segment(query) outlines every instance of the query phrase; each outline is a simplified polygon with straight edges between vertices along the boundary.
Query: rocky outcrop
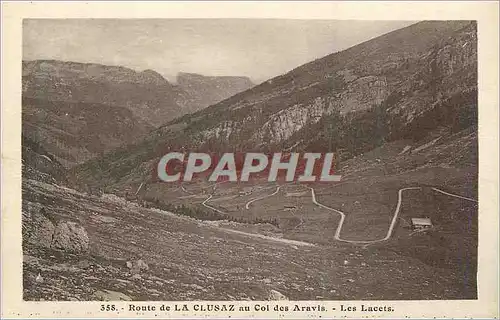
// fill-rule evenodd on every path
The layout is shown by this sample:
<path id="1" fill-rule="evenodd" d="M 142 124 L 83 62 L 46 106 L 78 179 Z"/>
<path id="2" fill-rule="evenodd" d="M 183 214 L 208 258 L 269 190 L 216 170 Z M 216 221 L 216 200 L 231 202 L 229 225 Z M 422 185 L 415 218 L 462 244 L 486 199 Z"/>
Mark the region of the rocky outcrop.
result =
<path id="1" fill-rule="evenodd" d="M 282 110 L 271 116 L 271 119 L 264 124 L 261 129 L 256 132 L 252 139 L 259 141 L 264 141 L 274 143 L 287 140 L 289 138 L 296 132 L 305 127 L 306 125 L 318 122 L 321 117 L 328 112 L 327 105 L 324 98 L 316 98 L 312 104 L 306 106 L 298 104 L 286 109 Z"/>
<path id="2" fill-rule="evenodd" d="M 132 274 L 137 274 L 149 270 L 149 266 L 143 260 L 139 259 L 140 260 L 132 261 L 127 261 L 126 265 Z"/>
<path id="3" fill-rule="evenodd" d="M 278 291 L 273 289 L 269 291 L 268 299 L 266 300 L 277 301 L 281 301 L 290 300 L 285 295 Z"/>
<path id="4" fill-rule="evenodd" d="M 335 109 L 339 110 L 341 114 L 344 114 L 353 111 L 358 111 L 365 110 L 373 106 L 381 103 L 386 99 L 390 92 L 385 77 L 369 76 L 361 77 L 353 81 L 347 85 L 347 89 L 343 92 L 340 95 L 334 102 Z"/>
<path id="5" fill-rule="evenodd" d="M 90 242 L 88 235 L 84 227 L 72 221 L 59 221 L 50 213 L 44 208 L 38 209 L 29 207 L 23 210 L 22 219 L 23 243 L 28 243 L 40 247 L 49 248 L 79 254 L 88 253 Z"/>
<path id="6" fill-rule="evenodd" d="M 86 231 L 83 227 L 79 225 L 74 222 L 62 222 L 64 223 L 59 223 L 55 229 L 51 246 L 52 248 L 66 251 L 76 253 L 85 253 L 89 251 L 89 238 Z"/>

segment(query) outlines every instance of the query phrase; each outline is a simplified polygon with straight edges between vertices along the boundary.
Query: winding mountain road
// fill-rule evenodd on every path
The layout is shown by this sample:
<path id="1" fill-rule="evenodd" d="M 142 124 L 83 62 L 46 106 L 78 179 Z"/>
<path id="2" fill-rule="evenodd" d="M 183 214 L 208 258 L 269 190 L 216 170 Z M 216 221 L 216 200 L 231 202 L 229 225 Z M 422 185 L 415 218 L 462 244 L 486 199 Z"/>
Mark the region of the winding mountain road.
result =
<path id="1" fill-rule="evenodd" d="M 343 239 L 340 235 L 345 222 L 346 214 L 339 210 L 327 206 L 321 203 L 317 200 L 314 188 L 310 187 L 312 202 L 316 205 L 340 215 L 340 220 L 334 235 L 334 239 L 341 242 L 356 244 L 362 244 L 366 245 L 386 241 L 390 239 L 392 235 L 397 222 L 398 217 L 401 210 L 403 192 L 411 190 L 421 190 L 423 187 L 407 187 L 398 190 L 398 198 L 396 207 L 386 235 L 382 239 L 368 240 L 353 240 Z M 254 202 L 276 195 L 284 185 L 282 185 L 277 187 L 275 191 L 267 195 L 252 199 L 245 204 L 245 208 L 248 210 L 250 205 Z M 449 196 L 477 203 L 478 201 L 474 199 L 450 193 L 434 187 L 430 187 L 434 191 Z M 228 214 L 207 204 L 212 198 L 214 196 L 211 194 L 201 203 L 203 206 L 222 214 Z M 183 190 L 188 191 L 183 188 Z"/>
<path id="2" fill-rule="evenodd" d="M 318 206 L 337 213 L 340 214 L 341 218 L 337 228 L 334 236 L 335 240 L 343 242 L 365 244 L 369 244 L 388 240 L 391 236 L 394 228 L 396 224 L 397 220 L 401 207 L 402 199 L 402 195 L 403 191 L 410 190 L 420 190 L 422 187 L 411 187 L 399 189 L 398 194 L 398 200 L 396 208 L 387 233 L 385 237 L 381 239 L 373 240 L 353 240 L 341 239 L 340 235 L 345 219 L 346 215 L 342 211 L 334 209 L 322 204 L 317 201 L 314 189 L 310 187 L 312 199 L 312 202 Z"/>
<path id="3" fill-rule="evenodd" d="M 313 203 L 319 206 L 324 208 L 335 212 L 341 215 L 341 219 L 338 225 L 335 233 L 334 238 L 339 241 L 358 244 L 370 244 L 385 241 L 390 239 L 397 221 L 398 216 L 401 208 L 402 199 L 402 195 L 403 191 L 410 190 L 421 190 L 421 187 L 411 187 L 403 188 L 398 190 L 398 200 L 396 208 L 387 233 L 385 237 L 381 239 L 371 240 L 352 240 L 342 239 L 340 235 L 345 219 L 345 215 L 342 211 L 331 208 L 322 204 L 317 201 L 314 189 L 310 186 L 312 198 Z M 458 198 L 466 200 L 477 203 L 477 200 L 446 192 L 440 189 L 432 187 L 432 190 L 449 196 Z"/>
<path id="4" fill-rule="evenodd" d="M 260 197 L 253 199 L 249 201 L 245 204 L 245 209 L 247 209 L 248 210 L 251 203 L 270 197 L 277 194 L 280 190 L 282 186 L 278 186 L 276 189 L 276 191 L 270 194 Z"/>
<path id="5" fill-rule="evenodd" d="M 477 200 L 470 198 L 454 194 L 446 192 L 437 188 L 432 187 L 431 189 L 435 191 L 449 196 L 458 198 L 478 203 L 478 200 Z"/>
<path id="6" fill-rule="evenodd" d="M 211 193 L 201 204 L 204 206 L 217 212 L 224 215 L 227 215 L 227 213 L 220 210 L 207 204 L 207 202 L 211 200 L 213 196 Z"/>
<path id="7" fill-rule="evenodd" d="M 371 244 L 379 242 L 387 241 L 391 237 L 395 227 L 401 209 L 402 201 L 402 195 L 404 191 L 413 190 L 421 190 L 421 187 L 411 187 L 403 188 L 398 190 L 398 199 L 395 211 L 387 232 L 384 238 L 372 240 L 350 240 L 341 238 L 340 234 L 344 225 L 346 214 L 341 211 L 327 206 L 317 201 L 315 192 L 314 188 L 310 187 L 309 188 L 311 191 L 312 202 L 316 205 L 323 208 L 336 213 L 340 215 L 340 220 L 335 232 L 334 236 L 335 240 L 343 242 L 351 243 L 356 244 Z M 444 191 L 440 189 L 432 187 L 431 189 L 436 192 L 453 197 L 477 203 L 478 201 L 474 199 L 450 193 Z M 259 200 L 261 200 L 277 194 L 282 186 L 279 186 L 276 191 L 271 194 L 254 199 L 250 200 L 246 205 L 246 209 L 249 209 L 249 204 Z"/>

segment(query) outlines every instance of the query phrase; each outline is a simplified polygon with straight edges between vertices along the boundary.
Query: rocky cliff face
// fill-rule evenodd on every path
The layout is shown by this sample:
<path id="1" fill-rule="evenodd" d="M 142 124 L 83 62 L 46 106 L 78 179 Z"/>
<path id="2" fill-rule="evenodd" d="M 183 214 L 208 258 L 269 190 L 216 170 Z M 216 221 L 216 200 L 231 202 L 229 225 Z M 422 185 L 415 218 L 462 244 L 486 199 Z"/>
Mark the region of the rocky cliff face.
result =
<path id="1" fill-rule="evenodd" d="M 476 26 L 474 22 L 464 21 L 430 22 L 418 23 L 371 40 L 348 49 L 311 62 L 196 113 L 182 117 L 155 131 L 155 135 L 130 150 L 134 155 L 135 165 L 123 158 L 100 160 L 88 164 L 88 167 L 125 165 L 129 171 L 161 155 L 164 150 L 145 151 L 145 146 L 168 145 L 173 149 L 182 148 L 189 150 L 280 150 L 292 148 L 297 151 L 318 150 L 342 151 L 348 157 L 370 150 L 388 141 L 406 138 L 421 139 L 428 133 L 440 127 L 445 127 L 452 131 L 459 130 L 476 123 L 475 110 L 477 106 L 477 51 Z"/>
<path id="2" fill-rule="evenodd" d="M 191 112 L 200 110 L 211 105 L 219 102 L 238 93 L 246 90 L 254 86 L 250 79 L 246 77 L 226 76 L 204 76 L 199 74 L 187 73 L 179 73 L 177 76 L 177 82 L 178 86 L 182 91 L 177 100 L 177 103 L 187 109 Z"/>
<path id="3" fill-rule="evenodd" d="M 343 52 L 326 57 L 296 69 L 286 75 L 270 80 L 238 97 L 240 99 L 222 104 L 236 113 L 245 114 L 245 118 L 253 119 L 253 132 L 250 136 L 253 144 L 284 145 L 294 144 L 298 141 L 286 141 L 302 131 L 311 129 L 322 117 L 338 113 L 344 119 L 355 118 L 370 110 L 375 106 L 381 106 L 384 113 L 389 112 L 387 130 L 396 132 L 417 118 L 434 109 L 444 101 L 465 92 L 474 91 L 477 85 L 477 53 L 475 24 L 466 22 L 424 22 L 389 34 L 347 50 L 353 56 L 350 61 L 346 59 L 346 65 L 334 64 L 345 59 L 347 53 Z M 405 47 L 414 39 L 410 36 L 418 32 L 422 38 L 428 37 L 427 41 L 417 41 L 416 48 L 410 48 L 406 51 L 395 48 L 383 58 L 380 53 L 388 51 L 381 43 L 392 44 L 392 40 L 404 41 L 400 44 Z M 211 131 L 216 130 L 220 136 L 231 138 L 235 131 L 221 125 L 206 130 Z M 436 38 L 434 32 L 443 31 L 443 38 Z M 209 110 L 202 114 L 210 117 Z M 310 83 L 306 80 L 318 80 Z M 219 112 L 215 107 L 211 111 Z"/>

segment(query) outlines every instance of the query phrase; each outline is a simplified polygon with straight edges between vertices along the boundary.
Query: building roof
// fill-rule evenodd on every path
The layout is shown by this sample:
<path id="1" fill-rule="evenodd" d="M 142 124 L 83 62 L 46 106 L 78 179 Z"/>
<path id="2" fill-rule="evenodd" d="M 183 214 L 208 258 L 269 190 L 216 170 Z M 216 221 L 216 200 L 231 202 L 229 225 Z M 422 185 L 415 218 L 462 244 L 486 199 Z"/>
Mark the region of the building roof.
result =
<path id="1" fill-rule="evenodd" d="M 411 221 L 413 225 L 425 225 L 432 226 L 432 222 L 431 222 L 430 218 L 411 218 Z"/>

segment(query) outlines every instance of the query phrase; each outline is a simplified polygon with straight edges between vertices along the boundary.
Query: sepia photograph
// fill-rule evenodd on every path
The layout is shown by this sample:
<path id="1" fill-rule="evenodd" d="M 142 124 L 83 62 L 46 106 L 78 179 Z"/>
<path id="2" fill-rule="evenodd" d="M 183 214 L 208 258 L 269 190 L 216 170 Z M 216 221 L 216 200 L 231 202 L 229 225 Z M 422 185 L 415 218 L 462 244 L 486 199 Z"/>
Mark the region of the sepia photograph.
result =
<path id="1" fill-rule="evenodd" d="M 477 19 L 383 19 L 231 18 L 137 18 L 28 17 L 21 20 L 20 71 L 19 212 L 11 214 L 19 218 L 21 300 L 25 302 L 100 302 L 93 316 L 132 314 L 163 317 L 160 312 L 247 312 L 246 317 L 263 312 L 322 312 L 339 317 L 361 312 L 370 317 L 405 313 L 391 303 L 407 301 L 478 301 L 479 244 L 484 232 L 479 208 L 499 199 L 480 196 L 479 167 L 489 154 L 479 153 L 481 122 L 489 116 L 481 112 Z"/>
<path id="2" fill-rule="evenodd" d="M 475 21 L 423 21 L 419 22 L 248 20 L 26 20 L 23 26 L 22 158 L 23 164 L 23 292 L 26 300 L 88 300 L 117 298 L 131 300 L 264 300 L 275 298 L 299 300 L 386 299 L 476 299 L 477 260 L 477 37 Z M 270 150 L 274 152 L 332 151 L 336 156 L 335 171 L 343 176 L 340 182 L 300 184 L 258 179 L 246 182 L 210 183 L 204 175 L 189 182 L 170 183 L 156 180 L 151 170 L 167 150 L 222 152 Z"/>

